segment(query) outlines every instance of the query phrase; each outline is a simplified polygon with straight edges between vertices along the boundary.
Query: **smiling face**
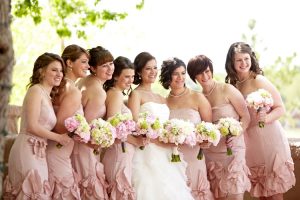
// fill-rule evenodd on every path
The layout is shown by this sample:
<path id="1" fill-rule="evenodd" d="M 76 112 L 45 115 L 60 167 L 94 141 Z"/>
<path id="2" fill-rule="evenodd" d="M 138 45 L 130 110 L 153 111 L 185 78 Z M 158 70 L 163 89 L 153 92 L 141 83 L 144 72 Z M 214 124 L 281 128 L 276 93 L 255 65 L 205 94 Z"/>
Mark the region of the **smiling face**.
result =
<path id="1" fill-rule="evenodd" d="M 157 77 L 158 72 L 156 60 L 154 59 L 150 60 L 149 60 L 143 68 L 140 75 L 142 79 L 143 83 L 154 83 Z"/>
<path id="2" fill-rule="evenodd" d="M 49 65 L 42 69 L 41 75 L 44 77 L 42 81 L 41 80 L 41 84 L 46 84 L 52 87 L 55 86 L 59 86 L 60 83 L 63 77 L 63 69 L 61 63 L 58 61 L 54 61 L 49 64 Z"/>
<path id="3" fill-rule="evenodd" d="M 87 74 L 87 72 L 90 67 L 88 63 L 89 60 L 87 55 L 83 53 L 80 57 L 73 62 L 71 60 L 67 60 L 67 65 L 71 68 L 74 75 L 78 78 L 82 78 L 86 76 Z"/>
<path id="4" fill-rule="evenodd" d="M 185 84 L 186 74 L 186 70 L 184 66 L 181 66 L 177 68 L 172 72 L 171 78 L 171 82 L 170 85 L 171 89 L 178 89 L 183 88 Z"/>
<path id="5" fill-rule="evenodd" d="M 135 75 L 134 69 L 123 69 L 120 75 L 121 76 L 115 77 L 115 86 L 121 89 L 122 90 L 126 90 L 130 89 L 130 87 L 133 82 L 134 78 L 134 73 Z"/>
<path id="6" fill-rule="evenodd" d="M 105 82 L 106 80 L 110 80 L 112 77 L 114 70 L 114 64 L 112 60 L 111 62 L 107 62 L 99 66 L 96 66 L 96 68 L 92 67 L 92 71 L 94 72 L 95 76 L 97 76 L 101 81 Z"/>
<path id="7" fill-rule="evenodd" d="M 207 87 L 205 86 L 210 86 L 212 81 L 213 75 L 209 67 L 206 67 L 208 68 L 201 73 L 195 76 L 196 81 L 203 87 L 201 88 Z"/>
<path id="8" fill-rule="evenodd" d="M 249 54 L 247 53 L 235 53 L 233 60 L 234 66 L 235 71 L 236 69 L 237 74 L 244 74 L 249 72 L 251 65 L 251 58 Z"/>

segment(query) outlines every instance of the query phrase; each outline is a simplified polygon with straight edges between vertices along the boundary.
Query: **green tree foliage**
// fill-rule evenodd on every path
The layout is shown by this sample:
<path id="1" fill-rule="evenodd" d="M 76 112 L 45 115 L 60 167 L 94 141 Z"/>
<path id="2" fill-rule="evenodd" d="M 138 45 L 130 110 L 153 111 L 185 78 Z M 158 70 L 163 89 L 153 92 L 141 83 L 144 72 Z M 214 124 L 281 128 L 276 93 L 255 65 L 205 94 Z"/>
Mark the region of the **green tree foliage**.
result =
<path id="1" fill-rule="evenodd" d="M 47 19 L 55 29 L 57 34 L 62 38 L 69 37 L 75 32 L 79 38 L 86 38 L 85 27 L 91 25 L 97 27 L 101 29 L 106 25 L 108 21 L 116 21 L 124 19 L 128 14 L 125 12 L 116 12 L 107 9 L 102 6 L 100 0 L 89 1 L 83 0 L 50 0 L 45 3 L 44 1 L 34 0 L 17 0 L 13 6 L 13 12 L 15 16 L 19 17 L 23 17 L 30 16 L 33 20 L 35 24 L 39 24 L 43 20 Z M 142 9 L 144 4 L 144 0 L 142 0 L 136 5 L 136 9 Z M 48 13 L 46 12 L 50 13 L 45 17 L 44 13 Z"/>

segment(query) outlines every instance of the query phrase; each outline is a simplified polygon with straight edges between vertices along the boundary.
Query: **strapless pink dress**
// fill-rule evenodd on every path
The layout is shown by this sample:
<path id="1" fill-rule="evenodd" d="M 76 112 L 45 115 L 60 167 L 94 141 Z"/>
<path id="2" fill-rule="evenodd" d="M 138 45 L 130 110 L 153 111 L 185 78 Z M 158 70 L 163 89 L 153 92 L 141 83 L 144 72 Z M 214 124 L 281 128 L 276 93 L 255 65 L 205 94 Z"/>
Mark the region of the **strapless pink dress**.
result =
<path id="1" fill-rule="evenodd" d="M 226 197 L 227 195 L 236 194 L 242 194 L 246 191 L 250 191 L 251 186 L 250 181 L 248 177 L 249 173 L 249 169 L 246 164 L 245 155 L 245 149 L 244 134 L 242 134 L 235 139 L 234 145 L 232 148 L 234 154 L 230 156 L 226 155 L 227 149 L 225 142 L 225 137 L 221 137 L 220 141 L 217 146 L 212 146 L 208 149 L 204 151 L 206 158 L 209 179 L 213 193 L 216 198 Z M 217 107 L 212 107 L 213 122 L 217 122 L 221 118 L 227 117 L 231 117 L 239 120 L 239 117 L 234 108 L 231 104 L 224 104 Z"/>
<path id="2" fill-rule="evenodd" d="M 81 199 L 84 200 L 108 200 L 107 189 L 108 185 L 105 179 L 104 168 L 103 164 L 100 161 L 100 155 L 95 155 L 92 148 L 88 147 L 86 144 L 80 143 L 75 141 L 74 147 L 72 155 L 72 160 L 73 166 L 79 178 L 79 184 Z M 106 112 L 105 106 L 100 112 L 100 116 L 104 116 Z"/>
<path id="3" fill-rule="evenodd" d="M 188 180 L 188 184 L 192 191 L 192 194 L 195 200 L 209 200 L 214 199 L 211 191 L 210 190 L 210 184 L 207 178 L 207 171 L 205 162 L 205 158 L 202 160 L 198 160 L 197 157 L 200 147 L 197 145 L 193 147 L 189 147 L 188 145 L 181 145 L 180 150 L 183 154 L 183 158 L 187 163 L 187 167 L 186 172 Z M 170 119 L 174 118 L 188 120 L 196 124 L 202 121 L 198 111 L 191 109 L 176 109 L 170 110 Z"/>
<path id="4" fill-rule="evenodd" d="M 59 200 L 66 200 L 81 199 L 80 195 L 80 191 L 78 186 L 79 178 L 74 170 L 72 165 L 71 156 L 74 146 L 74 140 L 71 140 L 68 145 L 57 148 L 57 142 L 50 141 L 47 149 L 47 157 L 49 172 L 50 181 L 53 186 L 54 190 L 53 192 L 52 199 Z M 76 112 L 82 114 L 83 114 L 82 108 Z"/>
<path id="5" fill-rule="evenodd" d="M 265 128 L 259 128 L 257 122 L 252 120 L 245 136 L 246 150 L 246 158 L 247 164 L 250 169 L 251 174 L 250 178 L 252 186 L 250 194 L 254 197 L 258 197 L 263 196 L 268 197 L 280 193 L 284 193 L 290 189 L 291 187 L 295 185 L 294 164 L 291 155 L 289 144 L 285 133 L 279 121 L 275 121 L 269 124 L 265 124 Z M 256 112 L 249 109 L 251 119 L 255 119 Z"/>
<path id="6" fill-rule="evenodd" d="M 110 200 L 134 200 L 136 199 L 134 190 L 133 189 L 131 181 L 132 173 L 132 161 L 135 150 L 135 148 L 132 144 L 125 142 L 126 147 L 126 151 L 124 154 L 122 151 L 121 144 L 114 144 L 106 150 L 103 159 L 104 169 L 106 178 L 109 184 L 108 192 Z M 131 111 L 123 104 L 122 113 L 131 113 Z"/>

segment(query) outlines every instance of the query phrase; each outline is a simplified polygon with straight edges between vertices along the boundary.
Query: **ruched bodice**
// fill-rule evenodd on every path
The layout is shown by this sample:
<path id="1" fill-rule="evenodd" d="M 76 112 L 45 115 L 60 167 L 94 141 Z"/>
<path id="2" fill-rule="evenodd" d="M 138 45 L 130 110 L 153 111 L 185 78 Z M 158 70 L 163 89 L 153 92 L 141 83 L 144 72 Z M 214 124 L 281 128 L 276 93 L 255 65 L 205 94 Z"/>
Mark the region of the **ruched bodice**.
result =
<path id="1" fill-rule="evenodd" d="M 234 108 L 231 104 L 223 104 L 218 106 L 212 107 L 212 114 L 213 122 L 217 122 L 220 118 L 231 117 L 236 119 L 239 120 L 239 116 Z"/>
<path id="2" fill-rule="evenodd" d="M 201 118 L 198 111 L 194 110 L 195 109 L 191 109 L 185 108 L 187 109 L 174 109 L 170 110 L 170 119 L 174 118 L 178 118 L 189 121 L 195 124 L 201 122 Z"/>

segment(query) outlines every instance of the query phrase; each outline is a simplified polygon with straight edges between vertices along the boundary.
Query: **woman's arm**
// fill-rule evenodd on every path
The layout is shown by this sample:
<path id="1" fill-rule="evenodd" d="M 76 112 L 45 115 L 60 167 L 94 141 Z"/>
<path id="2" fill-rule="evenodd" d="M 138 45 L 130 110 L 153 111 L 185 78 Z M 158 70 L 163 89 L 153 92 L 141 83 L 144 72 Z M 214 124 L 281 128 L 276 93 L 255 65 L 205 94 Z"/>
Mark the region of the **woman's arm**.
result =
<path id="1" fill-rule="evenodd" d="M 198 111 L 200 115 L 202 121 L 208 122 L 212 122 L 212 110 L 211 106 L 209 102 L 204 95 L 200 93 L 196 93 L 197 99 L 196 97 L 198 104 Z"/>
<path id="2" fill-rule="evenodd" d="M 140 108 L 141 98 L 139 92 L 138 92 L 134 90 L 135 91 L 132 91 L 129 97 L 128 102 L 128 106 L 132 113 L 133 119 L 135 121 L 139 120 L 138 119 Z"/>
<path id="3" fill-rule="evenodd" d="M 240 123 L 241 121 L 243 130 L 246 130 L 249 125 L 250 121 L 250 117 L 245 100 L 243 96 L 240 92 L 239 90 L 238 90 L 233 86 L 229 84 L 226 84 L 225 89 L 224 87 L 225 93 L 229 101 L 236 111 L 240 118 Z"/>
<path id="4" fill-rule="evenodd" d="M 256 87 L 258 88 L 262 88 L 266 90 L 271 93 L 274 103 L 272 107 L 271 106 L 271 111 L 265 115 L 265 123 L 270 123 L 278 119 L 285 114 L 285 109 L 281 96 L 279 92 L 276 88 L 266 77 L 259 75 L 258 75 L 255 80 L 256 80 Z"/>
<path id="5" fill-rule="evenodd" d="M 57 110 L 56 114 L 57 118 L 57 122 L 54 128 L 55 131 L 62 134 L 68 132 L 64 125 L 64 122 L 66 118 L 71 117 L 80 109 L 81 103 L 81 93 L 77 88 L 73 88 L 71 89 L 66 91 L 67 93 L 63 98 Z"/>
<path id="6" fill-rule="evenodd" d="M 25 113 L 24 117 L 26 118 L 27 124 L 27 131 L 32 134 L 37 136 L 55 141 L 61 143 L 62 145 L 66 145 L 69 141 L 70 143 L 70 138 L 65 134 L 66 135 L 61 135 L 46 129 L 44 126 L 44 124 L 40 124 L 39 120 L 41 108 L 42 100 L 41 89 L 36 86 L 32 86 L 28 91 L 25 97 L 24 101 L 23 108 L 22 108 Z"/>

